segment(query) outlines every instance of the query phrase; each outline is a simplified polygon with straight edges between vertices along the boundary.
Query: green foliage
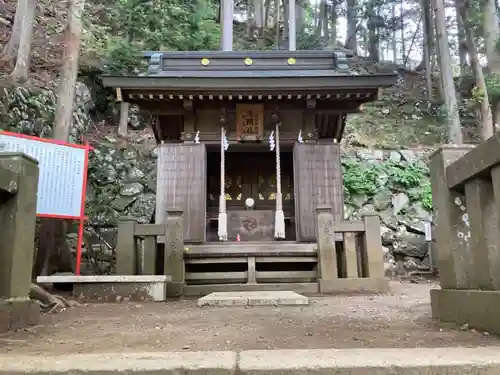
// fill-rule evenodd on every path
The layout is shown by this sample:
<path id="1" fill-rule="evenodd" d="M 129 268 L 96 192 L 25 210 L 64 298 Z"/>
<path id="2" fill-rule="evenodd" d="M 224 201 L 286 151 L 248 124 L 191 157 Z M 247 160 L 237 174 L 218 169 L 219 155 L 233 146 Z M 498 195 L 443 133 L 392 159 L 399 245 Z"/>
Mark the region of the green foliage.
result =
<path id="1" fill-rule="evenodd" d="M 52 136 L 52 127 L 54 120 L 56 105 L 56 97 L 53 91 L 49 90 L 32 89 L 23 87 L 15 87 L 13 88 L 4 88 L 0 93 L 0 130 L 4 130 L 36 136 L 44 138 L 48 138 Z M 73 113 L 70 137 L 70 142 L 76 142 L 80 140 L 80 135 L 84 134 L 88 128 L 90 121 L 85 101 L 80 96 L 77 89 L 77 94 L 75 106 Z"/>
<path id="2" fill-rule="evenodd" d="M 424 207 L 430 210 L 432 207 L 432 198 L 430 192 L 428 169 L 421 161 L 412 162 L 372 161 L 364 161 L 351 157 L 344 157 L 342 160 L 344 188 L 344 196 L 348 203 L 353 196 L 360 195 L 373 196 L 379 191 L 384 188 L 389 188 L 393 191 L 402 191 L 409 192 L 410 199 L 417 201 L 421 201 Z"/>
<path id="3" fill-rule="evenodd" d="M 190 50 L 213 50 L 218 48 L 219 38 L 219 26 L 216 22 L 216 5 L 209 1 L 199 0 L 195 1 L 167 0 L 159 1 L 121 0 L 114 2 L 109 1 L 103 2 L 90 1 L 86 18 L 84 19 L 85 29 L 83 41 L 83 50 L 84 64 L 93 65 L 101 63 L 101 68 L 108 73 L 115 73 L 136 74 L 145 67 L 141 63 L 141 52 L 147 50 L 163 51 Z"/>
<path id="4" fill-rule="evenodd" d="M 485 82 L 487 89 L 489 97 L 493 100 L 500 100 L 500 74 L 496 73 L 489 73 L 485 78 Z"/>
<path id="5" fill-rule="evenodd" d="M 417 199 L 422 202 L 422 205 L 425 210 L 430 211 L 432 210 L 433 205 L 432 196 L 432 192 L 430 183 L 427 184 L 423 186 L 422 195 Z"/>

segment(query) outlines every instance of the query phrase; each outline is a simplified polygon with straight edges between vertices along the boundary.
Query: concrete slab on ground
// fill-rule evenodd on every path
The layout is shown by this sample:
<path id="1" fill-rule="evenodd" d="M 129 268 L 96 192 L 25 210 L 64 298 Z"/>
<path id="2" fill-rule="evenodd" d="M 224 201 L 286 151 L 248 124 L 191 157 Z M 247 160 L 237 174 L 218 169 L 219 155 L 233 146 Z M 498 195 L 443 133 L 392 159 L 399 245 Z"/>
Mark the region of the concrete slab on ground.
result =
<path id="1" fill-rule="evenodd" d="M 116 375 L 120 374 L 175 375 L 181 373 L 187 375 L 209 374 L 214 375 L 300 375 L 313 373 L 317 375 L 343 374 L 360 375 L 374 374 L 383 375 L 397 374 L 402 375 L 424 374 L 429 375 L 491 375 L 500 373 L 500 347 L 488 348 L 460 348 L 354 349 L 308 350 L 261 350 L 237 352 L 202 352 L 128 353 L 88 354 L 56 356 L 24 356 L 0 355 L 0 374 L 11 375 L 33 374 L 38 375 L 103 374 Z"/>
<path id="2" fill-rule="evenodd" d="M 263 306 L 308 305 L 309 301 L 308 298 L 293 291 L 254 291 L 250 292 L 215 292 L 198 299 L 198 307 L 211 306 Z"/>

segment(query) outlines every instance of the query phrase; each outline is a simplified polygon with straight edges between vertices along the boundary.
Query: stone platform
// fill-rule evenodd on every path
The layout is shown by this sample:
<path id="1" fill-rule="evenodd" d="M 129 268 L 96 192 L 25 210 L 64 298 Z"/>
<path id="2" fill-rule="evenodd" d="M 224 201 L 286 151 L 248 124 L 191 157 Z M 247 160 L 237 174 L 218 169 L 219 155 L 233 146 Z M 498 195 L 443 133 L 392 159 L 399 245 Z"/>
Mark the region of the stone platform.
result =
<path id="1" fill-rule="evenodd" d="M 292 291 L 255 291 L 251 292 L 215 292 L 198 299 L 198 307 L 211 306 L 262 306 L 305 305 L 309 304 L 308 298 Z"/>
<path id="2" fill-rule="evenodd" d="M 63 275 L 56 275 L 52 276 L 39 276 L 36 281 L 41 284 L 52 284 L 56 283 L 73 284 L 73 296 L 82 301 L 115 302 L 138 301 L 151 301 L 160 302 L 166 300 L 167 290 L 167 285 L 171 280 L 171 276 L 155 275 L 113 275 L 85 276 Z"/>

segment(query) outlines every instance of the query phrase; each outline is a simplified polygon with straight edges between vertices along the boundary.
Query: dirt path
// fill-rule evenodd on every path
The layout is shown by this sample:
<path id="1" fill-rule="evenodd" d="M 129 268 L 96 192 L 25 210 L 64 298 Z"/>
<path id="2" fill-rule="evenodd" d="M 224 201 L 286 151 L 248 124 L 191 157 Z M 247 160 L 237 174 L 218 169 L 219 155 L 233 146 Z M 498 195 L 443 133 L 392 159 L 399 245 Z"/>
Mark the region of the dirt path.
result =
<path id="1" fill-rule="evenodd" d="M 440 325 L 430 319 L 429 289 L 436 286 L 428 283 L 418 284 L 392 282 L 392 295 L 339 297 L 315 297 L 310 299 L 310 305 L 305 307 L 250 307 L 198 308 L 195 300 L 176 301 L 163 304 L 91 304 L 53 315 L 44 316 L 41 325 L 31 329 L 0 336 L 0 351 L 7 349 L 11 354 L 55 354 L 136 351 L 223 350 L 265 349 L 301 349 L 382 347 L 435 347 L 458 346 L 470 347 L 492 345 L 500 345 L 500 339 L 481 332 L 465 331 Z"/>

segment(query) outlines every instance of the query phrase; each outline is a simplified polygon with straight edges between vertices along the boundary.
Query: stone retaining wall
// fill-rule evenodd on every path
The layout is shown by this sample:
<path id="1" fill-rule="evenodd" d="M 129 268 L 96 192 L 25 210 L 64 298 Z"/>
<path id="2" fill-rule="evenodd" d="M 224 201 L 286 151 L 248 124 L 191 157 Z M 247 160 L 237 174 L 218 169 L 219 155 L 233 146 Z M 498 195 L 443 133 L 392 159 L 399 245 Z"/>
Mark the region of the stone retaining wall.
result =
<path id="1" fill-rule="evenodd" d="M 91 375 L 104 374 L 120 374 L 175 375 L 179 374 L 190 375 L 297 375 L 311 374 L 322 375 L 341 373 L 353 375 L 365 375 L 369 374 L 386 375 L 392 374 L 407 375 L 421 374 L 432 375 L 487 375 L 500 373 L 500 348 L 495 347 L 479 348 L 389 349 L 278 350 L 270 351 L 261 350 L 237 352 L 179 352 L 161 353 L 66 355 L 62 357 L 46 357 L 36 356 L 30 357 L 0 356 L 0 374 L 17 375 L 25 374 L 40 375 L 72 374 L 79 373 Z"/>

